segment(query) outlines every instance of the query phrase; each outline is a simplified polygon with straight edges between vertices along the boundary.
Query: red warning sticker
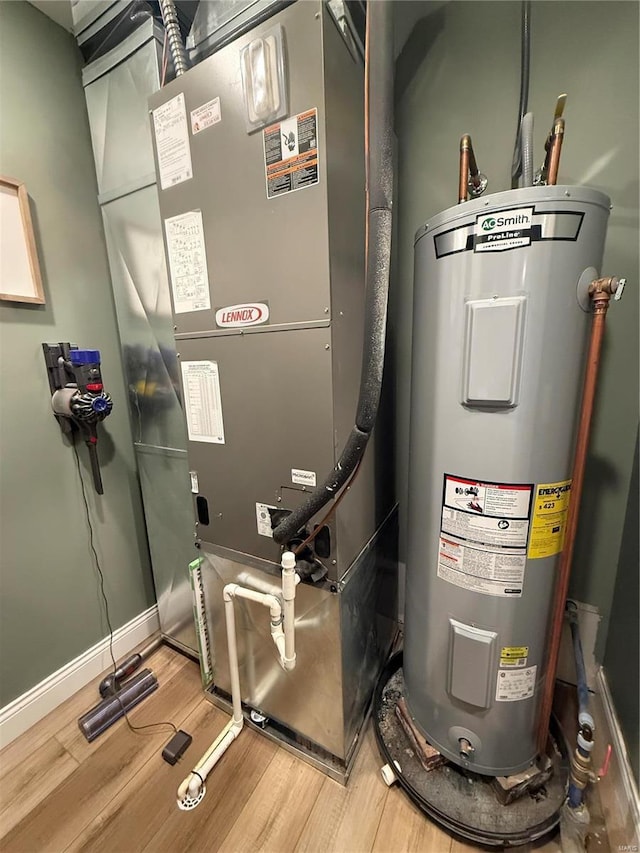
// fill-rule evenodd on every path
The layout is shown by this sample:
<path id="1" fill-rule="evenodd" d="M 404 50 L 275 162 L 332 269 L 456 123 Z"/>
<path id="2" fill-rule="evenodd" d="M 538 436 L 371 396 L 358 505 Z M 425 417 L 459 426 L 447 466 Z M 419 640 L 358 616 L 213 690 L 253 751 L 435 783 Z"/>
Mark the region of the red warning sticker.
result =
<path id="1" fill-rule="evenodd" d="M 267 196 L 270 198 L 315 185 L 319 182 L 319 158 L 317 132 L 317 110 L 314 108 L 270 126 L 263 131 L 265 169 Z"/>
<path id="2" fill-rule="evenodd" d="M 438 577 L 455 585 L 483 594 L 507 597 L 520 597 L 522 593 L 533 489 L 533 484 L 520 484 L 479 481 L 452 475 L 444 475 L 444 483 L 438 561 Z"/>

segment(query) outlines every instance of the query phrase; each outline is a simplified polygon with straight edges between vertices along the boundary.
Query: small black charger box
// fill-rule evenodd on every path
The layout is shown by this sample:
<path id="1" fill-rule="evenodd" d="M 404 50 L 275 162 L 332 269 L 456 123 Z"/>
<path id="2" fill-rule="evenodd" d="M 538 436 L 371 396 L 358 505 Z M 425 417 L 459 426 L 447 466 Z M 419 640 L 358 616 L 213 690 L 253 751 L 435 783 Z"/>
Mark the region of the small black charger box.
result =
<path id="1" fill-rule="evenodd" d="M 162 752 L 163 759 L 174 766 L 192 742 L 192 736 L 182 730 L 178 730 L 176 734 L 171 739 L 164 748 Z"/>

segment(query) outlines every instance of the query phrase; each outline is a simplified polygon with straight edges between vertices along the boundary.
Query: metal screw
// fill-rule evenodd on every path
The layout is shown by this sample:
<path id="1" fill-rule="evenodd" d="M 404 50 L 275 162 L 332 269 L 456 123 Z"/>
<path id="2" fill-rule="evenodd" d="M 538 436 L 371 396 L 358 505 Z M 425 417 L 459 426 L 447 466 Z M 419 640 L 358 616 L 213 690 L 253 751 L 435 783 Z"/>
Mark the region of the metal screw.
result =
<path id="1" fill-rule="evenodd" d="M 217 515 L 218 518 L 222 518 L 223 517 L 223 513 L 221 512 L 220 511 Z"/>
<path id="2" fill-rule="evenodd" d="M 178 351 L 176 354 L 177 359 L 178 358 L 180 358 L 180 354 Z"/>
<path id="3" fill-rule="evenodd" d="M 565 191 L 565 193 L 564 193 L 566 197 L 570 197 L 570 193 L 569 191 Z"/>
<path id="4" fill-rule="evenodd" d="M 324 313 L 327 314 L 329 313 L 329 308 L 327 307 L 324 308 Z"/>
<path id="5" fill-rule="evenodd" d="M 334 559 L 331 561 L 332 565 L 336 565 L 337 564 L 337 560 Z"/>
<path id="6" fill-rule="evenodd" d="M 177 331 L 177 325 L 174 325 L 173 328 L 174 331 Z"/>
<path id="7" fill-rule="evenodd" d="M 195 523 L 196 528 L 197 527 L 199 526 L 199 522 L 197 520 Z"/>
<path id="8" fill-rule="evenodd" d="M 279 495 L 277 498 L 277 502 L 281 502 L 282 500 L 282 499 Z"/>
<path id="9" fill-rule="evenodd" d="M 325 344 L 325 350 L 329 350 L 330 349 L 330 345 L 329 344 Z"/>

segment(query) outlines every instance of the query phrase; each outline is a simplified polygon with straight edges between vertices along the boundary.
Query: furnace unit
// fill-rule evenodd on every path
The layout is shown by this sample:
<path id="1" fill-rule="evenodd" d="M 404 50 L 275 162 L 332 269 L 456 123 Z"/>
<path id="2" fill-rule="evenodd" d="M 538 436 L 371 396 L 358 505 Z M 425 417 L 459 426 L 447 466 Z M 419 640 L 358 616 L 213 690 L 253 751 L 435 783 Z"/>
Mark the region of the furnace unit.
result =
<path id="1" fill-rule="evenodd" d="M 313 491 L 335 464 L 353 425 L 360 378 L 364 329 L 365 188 L 362 60 L 321 2 L 293 3 L 176 79 L 149 100 L 185 414 L 199 560 L 193 566 L 207 696 L 224 707 L 230 691 L 222 590 L 231 581 L 267 593 L 280 593 L 280 547 L 272 537 L 273 529 Z M 346 777 L 378 673 L 390 650 L 396 619 L 396 527 L 389 445 L 383 409 L 375 439 L 345 499 L 314 540 L 298 553 L 298 570 L 304 578 L 296 593 L 297 669 L 288 673 L 281 668 L 260 605 L 238 600 L 236 617 L 242 698 L 254 721 L 341 780 Z M 305 527 L 308 534 L 325 517 L 322 511 Z M 302 533 L 289 546 L 301 546 Z"/>

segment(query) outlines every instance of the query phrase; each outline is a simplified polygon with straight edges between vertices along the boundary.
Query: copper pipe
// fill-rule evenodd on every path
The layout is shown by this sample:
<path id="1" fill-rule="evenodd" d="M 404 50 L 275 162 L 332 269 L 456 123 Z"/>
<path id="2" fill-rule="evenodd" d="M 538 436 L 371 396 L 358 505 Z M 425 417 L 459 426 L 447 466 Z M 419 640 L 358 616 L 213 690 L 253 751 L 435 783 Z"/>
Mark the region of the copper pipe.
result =
<path id="1" fill-rule="evenodd" d="M 547 185 L 551 186 L 556 185 L 557 181 L 560 157 L 564 134 L 564 129 L 565 123 L 562 117 L 555 119 L 552 133 L 548 156 L 549 163 L 548 168 Z"/>
<path id="2" fill-rule="evenodd" d="M 621 280 L 613 277 L 594 280 L 588 289 L 593 308 L 593 315 L 577 438 L 574 457 L 570 503 L 567 516 L 565 538 L 558 571 L 554 596 L 552 624 L 547 658 L 548 662 L 539 717 L 537 748 L 541 754 L 546 747 L 554 690 L 555 679 L 565 607 L 575 543 L 590 431 L 606 316 L 611 295 L 616 293 Z"/>
<path id="3" fill-rule="evenodd" d="M 468 181 L 471 158 L 475 166 L 475 158 L 473 154 L 471 139 L 469 135 L 465 134 L 461 139 L 460 144 L 459 188 L 458 193 L 458 203 L 466 202 L 468 194 Z"/>

